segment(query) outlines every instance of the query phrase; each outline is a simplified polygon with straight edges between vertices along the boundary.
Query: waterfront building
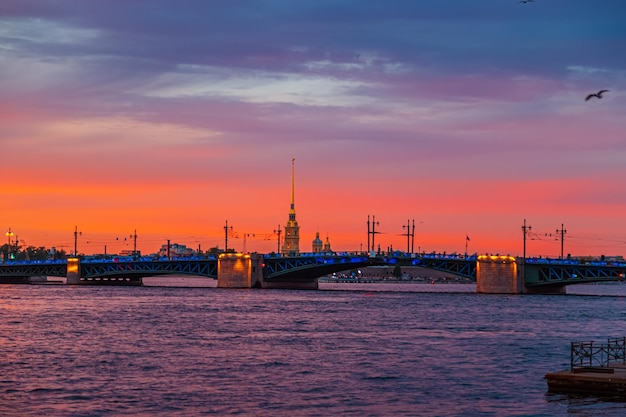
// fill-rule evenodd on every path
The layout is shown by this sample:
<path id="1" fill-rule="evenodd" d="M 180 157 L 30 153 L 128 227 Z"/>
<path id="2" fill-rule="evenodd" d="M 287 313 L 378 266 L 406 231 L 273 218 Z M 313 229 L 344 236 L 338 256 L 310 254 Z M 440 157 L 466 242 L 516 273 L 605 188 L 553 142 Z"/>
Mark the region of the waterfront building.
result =
<path id="1" fill-rule="evenodd" d="M 164 257 L 168 256 L 172 258 L 176 258 L 192 256 L 194 254 L 194 250 L 190 248 L 186 247 L 186 245 L 175 243 L 169 245 L 164 243 L 159 250 L 159 256 Z"/>
<path id="2" fill-rule="evenodd" d="M 284 228 L 284 242 L 282 250 L 282 255 L 287 256 L 299 256 L 299 242 L 300 238 L 299 233 L 299 228 L 296 218 L 294 195 L 294 171 L 295 157 L 292 161 L 291 190 L 291 201 L 288 220 Z"/>
<path id="3" fill-rule="evenodd" d="M 119 255 L 122 256 L 141 256 L 141 252 L 128 249 L 124 249 L 120 251 Z"/>

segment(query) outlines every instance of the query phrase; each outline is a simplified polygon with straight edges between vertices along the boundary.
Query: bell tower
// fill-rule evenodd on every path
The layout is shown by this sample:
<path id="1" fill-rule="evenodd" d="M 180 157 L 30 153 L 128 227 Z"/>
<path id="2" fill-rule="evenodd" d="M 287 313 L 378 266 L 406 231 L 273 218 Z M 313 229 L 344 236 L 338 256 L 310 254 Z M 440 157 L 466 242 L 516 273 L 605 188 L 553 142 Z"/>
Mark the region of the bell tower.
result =
<path id="1" fill-rule="evenodd" d="M 282 250 L 282 255 L 287 256 L 299 256 L 299 227 L 296 218 L 294 194 L 294 176 L 295 158 L 292 158 L 291 190 L 291 201 L 288 220 L 284 228 L 284 242 Z"/>

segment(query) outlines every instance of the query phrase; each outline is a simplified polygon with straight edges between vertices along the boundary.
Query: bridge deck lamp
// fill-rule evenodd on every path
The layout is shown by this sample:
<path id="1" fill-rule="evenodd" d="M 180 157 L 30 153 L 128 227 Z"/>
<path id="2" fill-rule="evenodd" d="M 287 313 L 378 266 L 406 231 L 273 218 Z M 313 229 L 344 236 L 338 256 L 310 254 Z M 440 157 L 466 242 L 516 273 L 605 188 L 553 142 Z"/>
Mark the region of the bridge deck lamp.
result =
<path id="1" fill-rule="evenodd" d="M 529 234 L 532 229 L 532 226 L 527 226 L 526 221 L 526 219 L 524 219 L 523 224 L 521 228 L 523 233 L 523 276 L 525 280 L 526 278 L 526 244 L 527 234 Z"/>
<path id="2" fill-rule="evenodd" d="M 14 235 L 14 231 L 13 233 L 11 229 L 10 226 L 8 230 L 5 234 L 6 237 L 7 235 L 8 241 L 8 245 L 10 248 L 11 244 L 11 239 Z"/>
<path id="3" fill-rule="evenodd" d="M 11 240 L 14 235 L 14 233 L 11 229 L 10 226 L 8 230 L 5 234 L 6 237 L 7 235 L 8 241 L 8 245 L 7 250 L 10 251 L 11 249 Z M 15 242 L 16 244 L 18 243 L 16 242 Z"/>
<path id="4" fill-rule="evenodd" d="M 8 230 L 5 234 L 6 237 L 7 235 L 8 241 L 6 253 L 6 255 L 3 259 L 3 262 L 6 262 L 7 258 L 8 259 L 11 252 L 11 239 L 14 235 L 13 231 L 12 233 L 10 226 Z"/>

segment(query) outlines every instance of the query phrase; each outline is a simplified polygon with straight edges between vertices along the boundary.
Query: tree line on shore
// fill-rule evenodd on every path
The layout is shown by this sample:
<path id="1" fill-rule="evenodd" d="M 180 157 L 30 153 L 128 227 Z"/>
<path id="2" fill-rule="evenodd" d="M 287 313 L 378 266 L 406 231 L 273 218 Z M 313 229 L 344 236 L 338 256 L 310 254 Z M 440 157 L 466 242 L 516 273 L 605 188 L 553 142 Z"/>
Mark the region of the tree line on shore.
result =
<path id="1" fill-rule="evenodd" d="M 13 245 L 5 244 L 0 247 L 0 252 L 4 260 L 14 260 L 18 261 L 29 260 L 48 260 L 67 259 L 67 253 L 63 250 L 58 250 L 54 248 L 50 249 L 42 246 L 38 247 L 32 246 L 23 247 L 19 245 Z"/>

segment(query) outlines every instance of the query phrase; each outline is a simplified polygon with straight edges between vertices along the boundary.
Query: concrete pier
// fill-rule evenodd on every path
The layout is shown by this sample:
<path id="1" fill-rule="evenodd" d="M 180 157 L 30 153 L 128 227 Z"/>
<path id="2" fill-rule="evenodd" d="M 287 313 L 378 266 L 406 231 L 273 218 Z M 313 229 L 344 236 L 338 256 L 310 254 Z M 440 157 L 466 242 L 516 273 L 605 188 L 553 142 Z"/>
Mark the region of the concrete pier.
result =
<path id="1" fill-rule="evenodd" d="M 510 256 L 488 255 L 480 255 L 477 260 L 476 279 L 476 293 L 503 294 L 518 294 L 523 292 L 523 282 L 518 273 L 516 258 Z"/>
<path id="2" fill-rule="evenodd" d="M 588 395 L 615 396 L 626 397 L 626 337 L 619 338 L 609 338 L 606 343 L 599 344 L 592 341 L 584 342 L 572 342 L 570 349 L 570 369 L 546 374 L 545 378 L 550 392 L 571 393 Z"/>
<path id="3" fill-rule="evenodd" d="M 549 392 L 603 395 L 609 395 L 626 396 L 626 365 L 616 365 L 601 367 L 592 367 L 569 370 L 563 370 L 558 372 L 545 374 L 545 377 L 548 387 Z"/>
<path id="4" fill-rule="evenodd" d="M 262 255 L 256 254 L 228 253 L 224 253 L 219 256 L 218 261 L 218 270 L 217 274 L 218 278 L 217 288 L 260 288 L 262 285 L 263 263 L 263 259 Z"/>
<path id="5" fill-rule="evenodd" d="M 76 257 L 72 258 L 67 258 L 67 278 L 66 285 L 76 285 L 81 284 L 80 273 L 80 259 Z"/>

